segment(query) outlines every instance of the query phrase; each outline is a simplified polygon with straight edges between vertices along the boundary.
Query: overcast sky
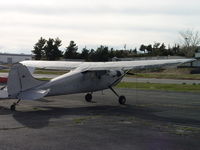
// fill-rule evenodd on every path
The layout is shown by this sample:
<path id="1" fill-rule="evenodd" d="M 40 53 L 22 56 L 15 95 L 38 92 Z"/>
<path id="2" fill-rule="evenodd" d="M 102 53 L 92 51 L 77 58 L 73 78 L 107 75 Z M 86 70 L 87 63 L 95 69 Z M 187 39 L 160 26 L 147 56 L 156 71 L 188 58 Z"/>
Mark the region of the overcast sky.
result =
<path id="1" fill-rule="evenodd" d="M 124 44 L 126 44 L 128 48 L 135 48 L 142 44 L 152 44 L 155 42 L 163 42 L 167 45 L 176 43 L 179 39 L 179 31 L 190 29 L 200 30 L 200 0 L 189 0 L 185 1 L 181 0 L 31 0 L 0 0 L 0 52 L 17 53 L 25 53 L 30 54 L 34 44 L 36 43 L 41 36 L 47 39 L 50 37 L 53 38 L 59 37 L 62 41 L 62 49 L 68 45 L 70 40 L 74 40 L 78 45 L 80 49 L 86 46 L 88 48 L 95 48 L 100 45 L 105 45 L 116 48 L 123 48 Z"/>

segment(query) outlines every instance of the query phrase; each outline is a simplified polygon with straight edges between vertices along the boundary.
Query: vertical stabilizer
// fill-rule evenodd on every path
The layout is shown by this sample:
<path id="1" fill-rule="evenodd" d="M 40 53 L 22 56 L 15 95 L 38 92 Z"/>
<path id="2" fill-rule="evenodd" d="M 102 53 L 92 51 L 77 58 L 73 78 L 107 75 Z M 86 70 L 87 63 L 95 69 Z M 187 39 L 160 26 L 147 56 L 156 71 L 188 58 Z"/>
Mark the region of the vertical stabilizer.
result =
<path id="1" fill-rule="evenodd" d="M 9 73 L 8 80 L 8 85 L 7 90 L 8 88 L 8 94 L 10 98 L 18 98 L 18 96 L 20 93 L 34 88 L 47 82 L 45 81 L 41 81 L 34 78 L 29 71 L 26 66 L 23 65 L 19 63 L 20 64 L 15 64 L 15 65 L 11 67 L 11 69 Z"/>

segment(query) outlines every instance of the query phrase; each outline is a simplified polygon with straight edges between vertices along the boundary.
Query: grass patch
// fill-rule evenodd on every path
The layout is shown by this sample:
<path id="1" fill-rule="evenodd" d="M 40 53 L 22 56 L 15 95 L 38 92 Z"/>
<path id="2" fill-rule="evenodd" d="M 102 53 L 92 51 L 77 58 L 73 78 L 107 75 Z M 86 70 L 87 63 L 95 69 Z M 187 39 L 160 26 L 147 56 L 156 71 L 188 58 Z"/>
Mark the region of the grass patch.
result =
<path id="1" fill-rule="evenodd" d="M 176 127 L 174 133 L 175 131 L 175 134 L 183 136 L 186 135 L 195 134 L 199 134 L 200 133 L 200 129 L 196 127 L 181 126 L 174 126 Z"/>
<path id="2" fill-rule="evenodd" d="M 52 79 L 50 78 L 36 78 L 39 80 L 46 81 L 50 81 Z"/>
<path id="3" fill-rule="evenodd" d="M 135 73 L 135 75 L 129 77 L 144 78 L 150 78 L 167 79 L 181 79 L 196 80 L 200 80 L 200 74 L 192 74 L 192 72 L 200 72 L 200 69 L 196 68 L 173 68 L 161 69 L 155 70 L 157 68 L 154 68 L 154 70 L 149 70 L 150 69 L 137 70 L 139 71 L 135 70 L 130 71 L 130 73 Z"/>
<path id="4" fill-rule="evenodd" d="M 133 88 L 137 89 L 154 90 L 159 90 L 172 91 L 189 92 L 200 92 L 200 85 L 191 85 L 175 84 L 166 84 L 150 83 L 146 83 L 130 82 L 132 83 L 128 82 L 123 82 L 119 83 L 116 87 L 121 88 Z"/>
<path id="5" fill-rule="evenodd" d="M 0 69 L 0 73 L 8 73 L 9 71 L 9 69 L 2 69 L 1 71 Z"/>
<path id="6" fill-rule="evenodd" d="M 40 69 L 36 69 L 34 73 L 37 74 L 48 74 L 57 75 L 61 75 L 69 72 L 70 71 L 64 70 L 50 70 Z"/>
<path id="7" fill-rule="evenodd" d="M 170 74 L 164 73 L 166 74 L 162 73 L 138 73 L 133 76 L 128 76 L 130 77 L 145 78 L 150 78 L 165 79 L 183 79 L 188 80 L 186 79 L 191 80 L 200 80 L 200 74 Z"/>

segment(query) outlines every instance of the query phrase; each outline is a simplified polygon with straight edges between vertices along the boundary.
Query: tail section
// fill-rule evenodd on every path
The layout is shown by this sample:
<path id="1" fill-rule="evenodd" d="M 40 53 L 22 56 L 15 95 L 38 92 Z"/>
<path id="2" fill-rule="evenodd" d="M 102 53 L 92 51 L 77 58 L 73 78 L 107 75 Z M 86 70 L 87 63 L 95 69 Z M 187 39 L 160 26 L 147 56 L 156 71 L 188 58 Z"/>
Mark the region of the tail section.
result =
<path id="1" fill-rule="evenodd" d="M 45 81 L 41 81 L 34 78 L 29 71 L 26 66 L 23 65 L 19 63 L 13 66 L 12 67 L 9 73 L 8 80 L 8 84 L 7 82 L 8 87 L 7 88 L 8 92 L 8 96 L 11 98 L 17 98 L 21 97 L 23 99 L 22 95 L 24 95 L 24 93 L 28 93 L 30 90 L 33 91 L 34 91 L 35 88 L 47 82 Z"/>

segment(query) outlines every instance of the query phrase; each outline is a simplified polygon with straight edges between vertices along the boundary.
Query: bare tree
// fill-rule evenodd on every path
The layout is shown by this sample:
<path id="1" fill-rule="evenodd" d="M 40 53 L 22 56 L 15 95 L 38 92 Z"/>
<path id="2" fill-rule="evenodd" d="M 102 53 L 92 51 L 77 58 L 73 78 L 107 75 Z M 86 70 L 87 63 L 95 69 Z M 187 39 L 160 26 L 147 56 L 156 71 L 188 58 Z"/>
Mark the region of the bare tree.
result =
<path id="1" fill-rule="evenodd" d="M 200 44 L 200 36 L 199 32 L 192 29 L 188 29 L 184 31 L 182 31 L 180 32 L 181 40 L 181 45 L 180 43 L 182 51 L 183 52 L 185 56 L 189 57 L 193 57 L 195 53 L 196 50 L 197 52 L 198 47 Z"/>

